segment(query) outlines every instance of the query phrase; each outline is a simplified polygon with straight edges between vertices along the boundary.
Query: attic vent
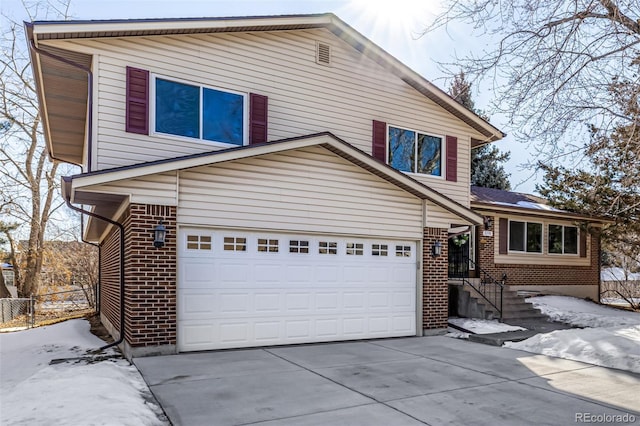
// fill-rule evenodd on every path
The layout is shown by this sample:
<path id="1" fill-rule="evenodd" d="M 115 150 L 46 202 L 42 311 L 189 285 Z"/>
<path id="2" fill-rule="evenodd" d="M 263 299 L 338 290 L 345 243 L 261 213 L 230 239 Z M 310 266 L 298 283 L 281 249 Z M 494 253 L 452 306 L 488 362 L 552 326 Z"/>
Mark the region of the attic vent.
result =
<path id="1" fill-rule="evenodd" d="M 330 66 L 331 64 L 331 46 L 327 44 L 318 42 L 316 52 L 316 61 L 318 64 Z"/>

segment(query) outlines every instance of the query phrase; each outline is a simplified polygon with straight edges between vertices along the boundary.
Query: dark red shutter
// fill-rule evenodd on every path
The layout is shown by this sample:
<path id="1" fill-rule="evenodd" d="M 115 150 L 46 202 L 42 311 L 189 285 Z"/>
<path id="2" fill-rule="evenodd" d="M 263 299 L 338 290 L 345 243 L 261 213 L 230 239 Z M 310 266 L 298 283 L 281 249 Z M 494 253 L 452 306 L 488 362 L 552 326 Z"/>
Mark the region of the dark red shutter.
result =
<path id="1" fill-rule="evenodd" d="M 255 144 L 267 142 L 268 106 L 268 97 L 266 96 L 250 93 L 249 130 L 249 144 Z"/>
<path id="2" fill-rule="evenodd" d="M 126 113 L 125 128 L 126 132 L 145 134 L 149 134 L 149 115 L 148 111 L 149 99 L 149 71 L 130 67 L 126 67 Z"/>
<path id="3" fill-rule="evenodd" d="M 508 219 L 504 218 L 499 218 L 499 254 L 508 254 Z"/>
<path id="4" fill-rule="evenodd" d="M 457 182 L 457 137 L 451 136 L 446 136 L 446 180 L 448 181 Z"/>
<path id="5" fill-rule="evenodd" d="M 387 128 L 386 123 L 381 121 L 373 120 L 372 137 L 372 156 L 382 162 L 387 164 L 386 146 L 387 132 Z"/>
<path id="6" fill-rule="evenodd" d="M 580 257 L 585 258 L 587 255 L 587 244 L 586 231 L 580 229 L 579 234 L 579 245 Z"/>

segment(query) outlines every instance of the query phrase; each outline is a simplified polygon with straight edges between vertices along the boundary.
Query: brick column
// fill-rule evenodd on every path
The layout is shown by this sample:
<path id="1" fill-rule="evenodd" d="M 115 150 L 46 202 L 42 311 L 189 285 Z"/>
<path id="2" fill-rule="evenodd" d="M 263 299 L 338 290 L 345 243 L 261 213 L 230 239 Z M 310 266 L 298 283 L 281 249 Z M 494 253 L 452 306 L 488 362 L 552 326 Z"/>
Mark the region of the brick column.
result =
<path id="1" fill-rule="evenodd" d="M 125 223 L 125 320 L 126 324 L 125 337 L 126 341 L 125 350 L 128 357 L 133 356 L 175 352 L 176 338 L 176 287 L 177 279 L 176 272 L 177 250 L 176 231 L 176 207 L 167 206 L 132 204 L 129 208 L 129 215 Z M 154 247 L 154 228 L 161 220 L 167 230 L 166 244 L 161 248 Z"/>
<path id="2" fill-rule="evenodd" d="M 423 251 L 423 329 L 441 329 L 447 327 L 448 313 L 448 250 L 447 246 L 448 230 L 440 228 L 424 228 Z M 436 258 L 432 254 L 432 247 L 437 240 L 442 244 L 442 254 Z"/>

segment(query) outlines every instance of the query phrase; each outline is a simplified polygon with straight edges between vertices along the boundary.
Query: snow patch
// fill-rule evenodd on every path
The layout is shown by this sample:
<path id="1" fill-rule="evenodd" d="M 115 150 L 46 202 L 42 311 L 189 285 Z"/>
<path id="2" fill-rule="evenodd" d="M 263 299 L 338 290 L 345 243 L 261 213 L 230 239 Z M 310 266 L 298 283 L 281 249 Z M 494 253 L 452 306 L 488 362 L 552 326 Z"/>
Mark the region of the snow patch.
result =
<path id="1" fill-rule="evenodd" d="M 466 330 L 470 331 L 476 334 L 488 334 L 512 331 L 521 330 L 526 330 L 526 329 L 518 326 L 514 326 L 502 323 L 496 320 L 487 320 L 464 318 L 449 318 L 449 323 L 451 323 Z"/>
<path id="2" fill-rule="evenodd" d="M 90 333 L 90 326 L 87 321 L 78 319 L 57 324 L 13 333 L 0 333 L 0 410 L 1 424 L 24 425 L 48 425 L 55 424 L 78 425 L 82 424 L 101 425 L 160 425 L 165 424 L 159 417 L 161 410 L 154 402 L 148 389 L 137 369 L 124 359 L 110 360 L 93 363 L 80 361 L 49 365 L 52 359 L 79 357 L 86 355 L 87 351 L 103 346 L 104 342 Z M 115 351 L 111 350 L 107 354 L 116 355 Z"/>
<path id="3" fill-rule="evenodd" d="M 640 314 L 599 305 L 582 299 L 562 296 L 540 296 L 526 299 L 552 319 L 585 328 L 553 331 L 545 334 L 539 334 L 521 342 L 505 342 L 505 347 L 551 356 L 580 361 L 596 365 L 640 373 Z"/>

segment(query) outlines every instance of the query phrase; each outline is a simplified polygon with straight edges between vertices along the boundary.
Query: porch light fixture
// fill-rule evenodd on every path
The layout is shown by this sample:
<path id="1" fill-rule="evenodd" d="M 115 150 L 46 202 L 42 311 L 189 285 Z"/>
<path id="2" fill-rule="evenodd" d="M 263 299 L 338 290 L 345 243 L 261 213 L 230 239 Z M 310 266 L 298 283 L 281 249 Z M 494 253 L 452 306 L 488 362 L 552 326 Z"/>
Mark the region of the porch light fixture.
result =
<path id="1" fill-rule="evenodd" d="M 441 255 L 442 253 L 442 243 L 439 241 L 435 241 L 435 242 L 432 247 L 432 253 L 433 257 L 437 257 Z"/>
<path id="2" fill-rule="evenodd" d="M 484 226 L 486 230 L 490 230 L 493 224 L 493 218 L 489 216 L 485 216 L 484 219 Z"/>
<path id="3" fill-rule="evenodd" d="M 160 248 L 164 246 L 166 238 L 166 229 L 163 224 L 161 220 L 158 225 L 155 226 L 154 231 L 154 245 L 156 248 Z"/>

